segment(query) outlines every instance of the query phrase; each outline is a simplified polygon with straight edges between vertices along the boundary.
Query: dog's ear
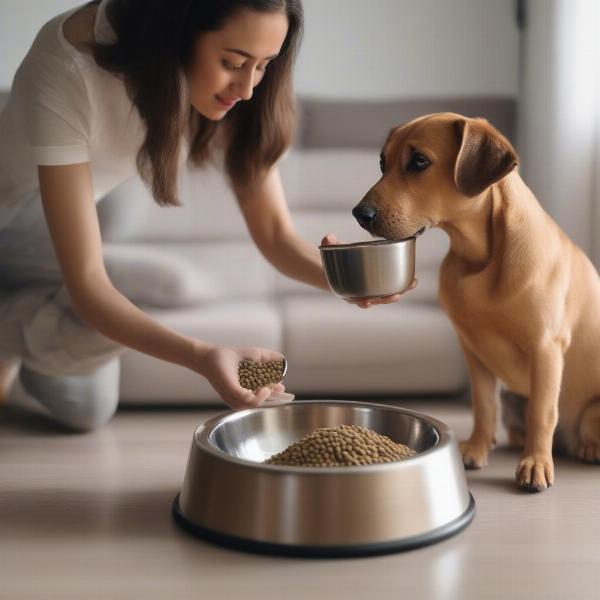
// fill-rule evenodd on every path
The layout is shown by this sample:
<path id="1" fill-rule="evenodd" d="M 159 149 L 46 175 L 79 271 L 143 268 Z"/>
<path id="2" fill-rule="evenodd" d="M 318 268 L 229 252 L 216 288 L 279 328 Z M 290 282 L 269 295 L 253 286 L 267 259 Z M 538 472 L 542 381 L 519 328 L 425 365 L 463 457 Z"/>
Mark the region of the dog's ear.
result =
<path id="1" fill-rule="evenodd" d="M 457 188 L 464 195 L 474 197 L 504 177 L 517 166 L 518 160 L 515 150 L 507 139 L 483 119 L 460 119 L 454 124 L 460 147 L 455 164 L 454 177 Z"/>

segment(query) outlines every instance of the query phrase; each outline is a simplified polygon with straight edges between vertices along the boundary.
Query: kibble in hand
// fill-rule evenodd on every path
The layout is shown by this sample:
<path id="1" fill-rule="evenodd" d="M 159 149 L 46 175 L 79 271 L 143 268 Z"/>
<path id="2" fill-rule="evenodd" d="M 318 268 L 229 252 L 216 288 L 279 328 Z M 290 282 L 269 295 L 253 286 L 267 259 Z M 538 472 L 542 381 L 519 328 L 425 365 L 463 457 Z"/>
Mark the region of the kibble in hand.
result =
<path id="1" fill-rule="evenodd" d="M 248 360 L 242 360 L 238 369 L 238 375 L 241 387 L 255 391 L 262 387 L 282 381 L 284 368 L 285 360 L 277 361 L 271 361 L 263 363 L 258 363 Z"/>
<path id="2" fill-rule="evenodd" d="M 382 463 L 402 460 L 416 454 L 416 451 L 400 443 L 393 442 L 389 437 L 379 434 L 372 430 L 356 425 L 342 425 L 337 427 L 323 428 L 318 429 L 308 434 L 281 452 L 274 455 L 263 462 L 267 464 L 290 466 L 325 467 L 352 466 Z"/>

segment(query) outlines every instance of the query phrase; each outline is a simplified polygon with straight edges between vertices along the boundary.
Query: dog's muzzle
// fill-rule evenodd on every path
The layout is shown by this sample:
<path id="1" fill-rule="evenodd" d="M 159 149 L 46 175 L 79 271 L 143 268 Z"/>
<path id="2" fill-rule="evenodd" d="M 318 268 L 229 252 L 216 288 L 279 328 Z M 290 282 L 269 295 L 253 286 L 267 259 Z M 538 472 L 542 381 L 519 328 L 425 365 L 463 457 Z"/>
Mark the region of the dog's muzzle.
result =
<path id="1" fill-rule="evenodd" d="M 377 215 L 377 209 L 374 207 L 368 204 L 359 203 L 352 211 L 353 216 L 363 228 L 368 229 Z"/>

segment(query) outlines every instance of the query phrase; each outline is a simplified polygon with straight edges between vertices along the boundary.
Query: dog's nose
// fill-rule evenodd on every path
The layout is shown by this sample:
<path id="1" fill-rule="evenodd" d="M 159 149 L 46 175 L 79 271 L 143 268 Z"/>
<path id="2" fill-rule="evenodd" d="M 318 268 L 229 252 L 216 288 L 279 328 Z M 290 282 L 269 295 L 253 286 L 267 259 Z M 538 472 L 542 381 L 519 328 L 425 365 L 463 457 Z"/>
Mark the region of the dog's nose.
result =
<path id="1" fill-rule="evenodd" d="M 359 223 L 362 227 L 368 224 L 374 219 L 377 214 L 377 209 L 369 204 L 364 204 L 360 203 L 351 211 L 354 217 Z"/>

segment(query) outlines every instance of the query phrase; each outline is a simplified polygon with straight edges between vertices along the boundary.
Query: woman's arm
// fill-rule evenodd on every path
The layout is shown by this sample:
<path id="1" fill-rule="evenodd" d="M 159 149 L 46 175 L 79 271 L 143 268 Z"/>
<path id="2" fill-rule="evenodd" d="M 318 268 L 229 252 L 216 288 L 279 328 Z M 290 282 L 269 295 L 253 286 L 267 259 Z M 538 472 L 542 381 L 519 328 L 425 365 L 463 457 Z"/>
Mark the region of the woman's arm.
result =
<path id="1" fill-rule="evenodd" d="M 257 360 L 276 360 L 281 358 L 278 353 L 256 348 L 238 349 L 224 348 L 176 333 L 147 315 L 131 302 L 112 285 L 104 266 L 100 231 L 92 190 L 91 175 L 88 163 L 60 166 L 40 166 L 38 171 L 44 211 L 59 264 L 75 310 L 80 317 L 102 334 L 124 345 L 157 358 L 189 368 L 206 377 L 224 400 L 233 406 L 253 405 L 261 402 L 270 395 L 270 390 L 260 390 L 255 394 L 240 387 L 236 375 L 239 356 Z M 281 385 L 275 391 L 283 390 Z"/>
<path id="2" fill-rule="evenodd" d="M 163 326 L 148 316 L 114 288 L 106 272 L 103 260 L 101 238 L 91 184 L 91 177 L 88 163 L 60 166 L 39 166 L 40 187 L 45 215 L 59 264 L 75 310 L 79 316 L 104 335 L 126 346 L 167 361 L 191 367 L 212 347 L 208 344 L 204 344 L 178 334 Z"/>
<path id="3" fill-rule="evenodd" d="M 321 289 L 330 290 L 322 265 L 319 250 L 298 236 L 293 226 L 284 193 L 278 168 L 274 167 L 261 183 L 243 189 L 237 188 L 235 192 L 250 233 L 255 243 L 263 255 L 283 274 Z M 346 300 L 362 308 L 368 308 L 374 305 L 392 303 L 400 300 L 402 293 L 379 298 Z M 332 244 L 339 243 L 333 234 L 323 237 L 322 244 Z M 408 289 L 413 289 L 417 283 L 416 278 Z"/>
<path id="4" fill-rule="evenodd" d="M 262 182 L 247 188 L 236 188 L 235 192 L 249 231 L 256 245 L 267 260 L 285 275 L 318 288 L 330 291 L 323 269 L 318 248 L 299 237 L 293 226 L 284 193 L 278 168 L 274 167 Z"/>

